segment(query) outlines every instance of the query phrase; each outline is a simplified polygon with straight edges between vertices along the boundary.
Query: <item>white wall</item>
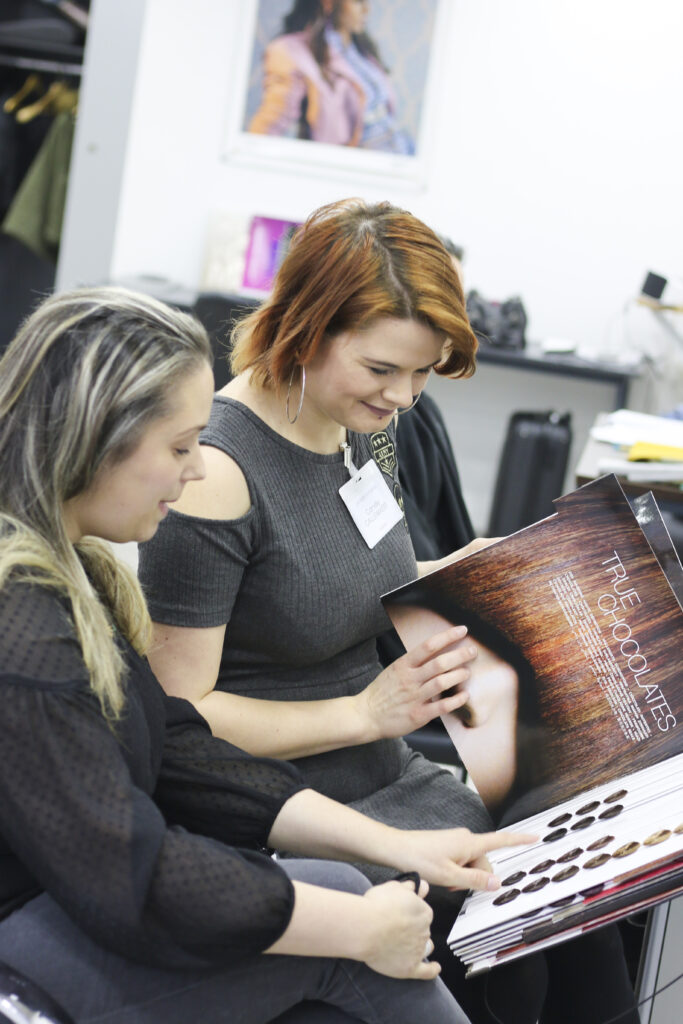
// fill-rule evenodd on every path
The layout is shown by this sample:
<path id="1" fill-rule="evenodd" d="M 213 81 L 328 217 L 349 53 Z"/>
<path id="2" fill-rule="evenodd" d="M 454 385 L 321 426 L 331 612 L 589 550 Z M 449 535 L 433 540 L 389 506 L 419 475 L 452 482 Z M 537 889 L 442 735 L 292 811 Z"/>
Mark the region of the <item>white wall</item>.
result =
<path id="1" fill-rule="evenodd" d="M 67 218 L 58 278 L 59 286 L 152 272 L 191 287 L 199 283 L 210 215 L 217 210 L 301 219 L 319 204 L 350 194 L 402 204 L 467 248 L 466 281 L 492 299 L 521 294 L 530 316 L 529 335 L 571 337 L 584 347 L 598 352 L 649 268 L 668 276 L 683 275 L 683 204 L 680 199 L 683 146 L 683 59 L 683 4 L 675 0 L 469 0 L 444 0 L 443 56 L 435 98 L 428 172 L 422 189 L 388 180 L 351 181 L 330 171 L 323 175 L 239 166 L 225 158 L 225 140 L 239 61 L 247 44 L 243 0 L 94 0 Z M 519 382 L 515 373 L 496 385 L 481 416 L 497 421 L 487 445 L 469 453 L 473 471 L 478 459 L 488 462 L 475 485 L 463 472 L 466 491 L 482 526 L 504 425 L 501 394 L 514 401 Z M 545 384 L 534 378 L 533 408 L 546 405 Z M 594 407 L 581 409 L 582 423 Z"/>
<path id="2" fill-rule="evenodd" d="M 216 208 L 300 218 L 318 204 L 350 193 L 400 202 L 467 247 L 467 282 L 494 299 L 521 293 L 531 316 L 531 334 L 571 336 L 584 345 L 598 346 L 615 315 L 638 288 L 648 267 L 667 275 L 682 273 L 683 204 L 679 201 L 682 160 L 683 6 L 676 0 L 494 0 L 444 0 L 448 13 L 428 180 L 422 192 L 389 182 L 351 184 L 346 179 L 237 167 L 223 160 L 223 145 L 235 78 L 234 46 L 242 47 L 244 0 L 135 0 L 94 0 L 94 37 L 99 22 L 115 11 L 120 31 L 107 34 L 108 60 L 90 71 L 85 88 L 97 94 L 101 110 L 125 90 L 117 48 L 129 49 L 139 32 L 139 8 L 146 8 L 128 135 L 124 179 L 116 201 L 116 233 L 110 259 L 110 273 L 156 272 L 192 286 L 200 277 L 208 217 Z M 108 126 L 89 105 L 78 141 L 76 169 L 89 146 L 106 138 Z M 64 251 L 71 270 L 62 285 L 88 274 L 88 253 Z M 97 203 L 85 196 L 80 215 L 92 230 L 108 205 L 106 195 Z M 74 199 L 71 219 L 80 218 Z"/>

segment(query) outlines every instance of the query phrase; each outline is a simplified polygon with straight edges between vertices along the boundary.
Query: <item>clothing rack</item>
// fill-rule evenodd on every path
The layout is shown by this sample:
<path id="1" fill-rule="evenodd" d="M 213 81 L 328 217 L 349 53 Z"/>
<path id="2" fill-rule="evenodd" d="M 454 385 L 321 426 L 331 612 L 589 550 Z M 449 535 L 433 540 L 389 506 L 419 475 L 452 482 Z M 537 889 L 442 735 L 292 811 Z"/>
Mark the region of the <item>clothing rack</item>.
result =
<path id="1" fill-rule="evenodd" d="M 52 74 L 80 77 L 82 73 L 82 65 L 77 63 L 46 59 L 5 54 L 0 53 L 0 67 L 10 67 Z"/>
<path id="2" fill-rule="evenodd" d="M 9 13 L 9 17 L 0 16 L 0 68 L 9 68 L 52 75 L 79 78 L 82 74 L 84 43 L 88 14 L 87 8 L 70 0 L 40 0 L 46 11 L 45 17 L 35 17 L 35 0 L 28 3 L 19 3 Z"/>
<path id="3" fill-rule="evenodd" d="M 51 17 L 46 3 L 46 18 L 36 17 L 36 0 L 0 0 L 0 81 L 3 100 L 11 99 L 10 93 L 21 92 L 23 82 L 33 74 L 43 79 L 26 95 L 30 100 L 36 93 L 38 97 L 29 107 L 38 105 L 36 120 L 29 131 L 24 130 L 17 119 L 18 108 L 0 112 L 5 118 L 0 146 L 3 167 L 2 218 L 7 214 L 11 200 L 40 149 L 49 129 L 50 117 L 37 117 L 42 111 L 38 101 L 49 96 L 60 82 L 70 90 L 76 90 L 82 82 L 85 34 L 82 27 L 68 25 L 62 17 L 70 0 L 59 0 Z M 0 354 L 15 333 L 22 320 L 34 305 L 36 294 L 47 294 L 53 290 L 55 282 L 55 264 L 7 231 L 0 234 Z"/>

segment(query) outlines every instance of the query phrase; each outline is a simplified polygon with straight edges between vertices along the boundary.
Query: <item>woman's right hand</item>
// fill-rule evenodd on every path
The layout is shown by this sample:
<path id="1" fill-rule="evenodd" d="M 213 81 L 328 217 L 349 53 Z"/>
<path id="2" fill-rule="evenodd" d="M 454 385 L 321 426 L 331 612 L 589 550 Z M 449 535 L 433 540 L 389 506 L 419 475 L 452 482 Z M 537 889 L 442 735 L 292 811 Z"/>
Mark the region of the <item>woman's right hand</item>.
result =
<path id="1" fill-rule="evenodd" d="M 430 937 L 430 927 L 433 915 L 431 908 L 424 901 L 429 888 L 423 880 L 416 895 L 412 881 L 391 881 L 367 890 L 363 897 L 372 903 L 373 923 L 363 959 L 366 964 L 378 973 L 392 977 L 428 980 L 435 978 L 440 971 L 439 964 L 425 959 L 434 949 Z"/>
<path id="2" fill-rule="evenodd" d="M 374 738 L 388 738 L 402 736 L 419 728 L 440 715 L 455 711 L 468 701 L 468 692 L 462 688 L 444 697 L 443 693 L 463 686 L 469 677 L 469 664 L 477 655 L 476 646 L 466 640 L 467 631 L 464 626 L 455 626 L 433 636 L 419 644 L 382 671 L 357 697 L 359 708 L 367 723 L 369 735 Z"/>

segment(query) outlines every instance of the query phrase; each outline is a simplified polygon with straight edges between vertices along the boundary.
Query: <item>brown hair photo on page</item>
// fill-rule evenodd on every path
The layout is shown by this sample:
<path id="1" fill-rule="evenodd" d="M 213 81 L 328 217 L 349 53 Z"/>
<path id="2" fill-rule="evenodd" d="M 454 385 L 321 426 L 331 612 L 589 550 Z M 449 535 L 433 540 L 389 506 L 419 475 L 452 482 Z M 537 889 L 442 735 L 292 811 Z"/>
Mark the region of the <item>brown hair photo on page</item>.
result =
<path id="1" fill-rule="evenodd" d="M 467 686 L 471 700 L 445 723 L 485 802 L 498 822 L 533 814 L 583 790 L 683 751 L 683 692 L 677 660 L 670 655 L 683 642 L 683 612 L 615 478 L 606 477 L 556 501 L 557 514 L 385 597 L 385 605 L 404 643 L 413 644 L 449 622 L 463 623 L 480 651 Z"/>

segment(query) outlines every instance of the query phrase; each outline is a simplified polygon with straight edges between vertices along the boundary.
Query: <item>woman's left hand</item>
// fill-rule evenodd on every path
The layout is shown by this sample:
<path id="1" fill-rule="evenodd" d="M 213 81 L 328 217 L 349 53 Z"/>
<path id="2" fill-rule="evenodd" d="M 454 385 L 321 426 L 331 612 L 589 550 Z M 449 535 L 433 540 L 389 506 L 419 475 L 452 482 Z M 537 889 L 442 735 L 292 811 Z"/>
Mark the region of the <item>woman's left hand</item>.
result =
<path id="1" fill-rule="evenodd" d="M 400 870 L 415 871 L 432 885 L 438 885 L 453 889 L 495 890 L 500 887 L 500 881 L 492 872 L 486 854 L 495 849 L 532 843 L 539 837 L 528 834 L 507 832 L 473 833 L 463 827 L 453 829 L 429 831 L 400 831 L 399 835 L 403 850 L 400 856 Z"/>

